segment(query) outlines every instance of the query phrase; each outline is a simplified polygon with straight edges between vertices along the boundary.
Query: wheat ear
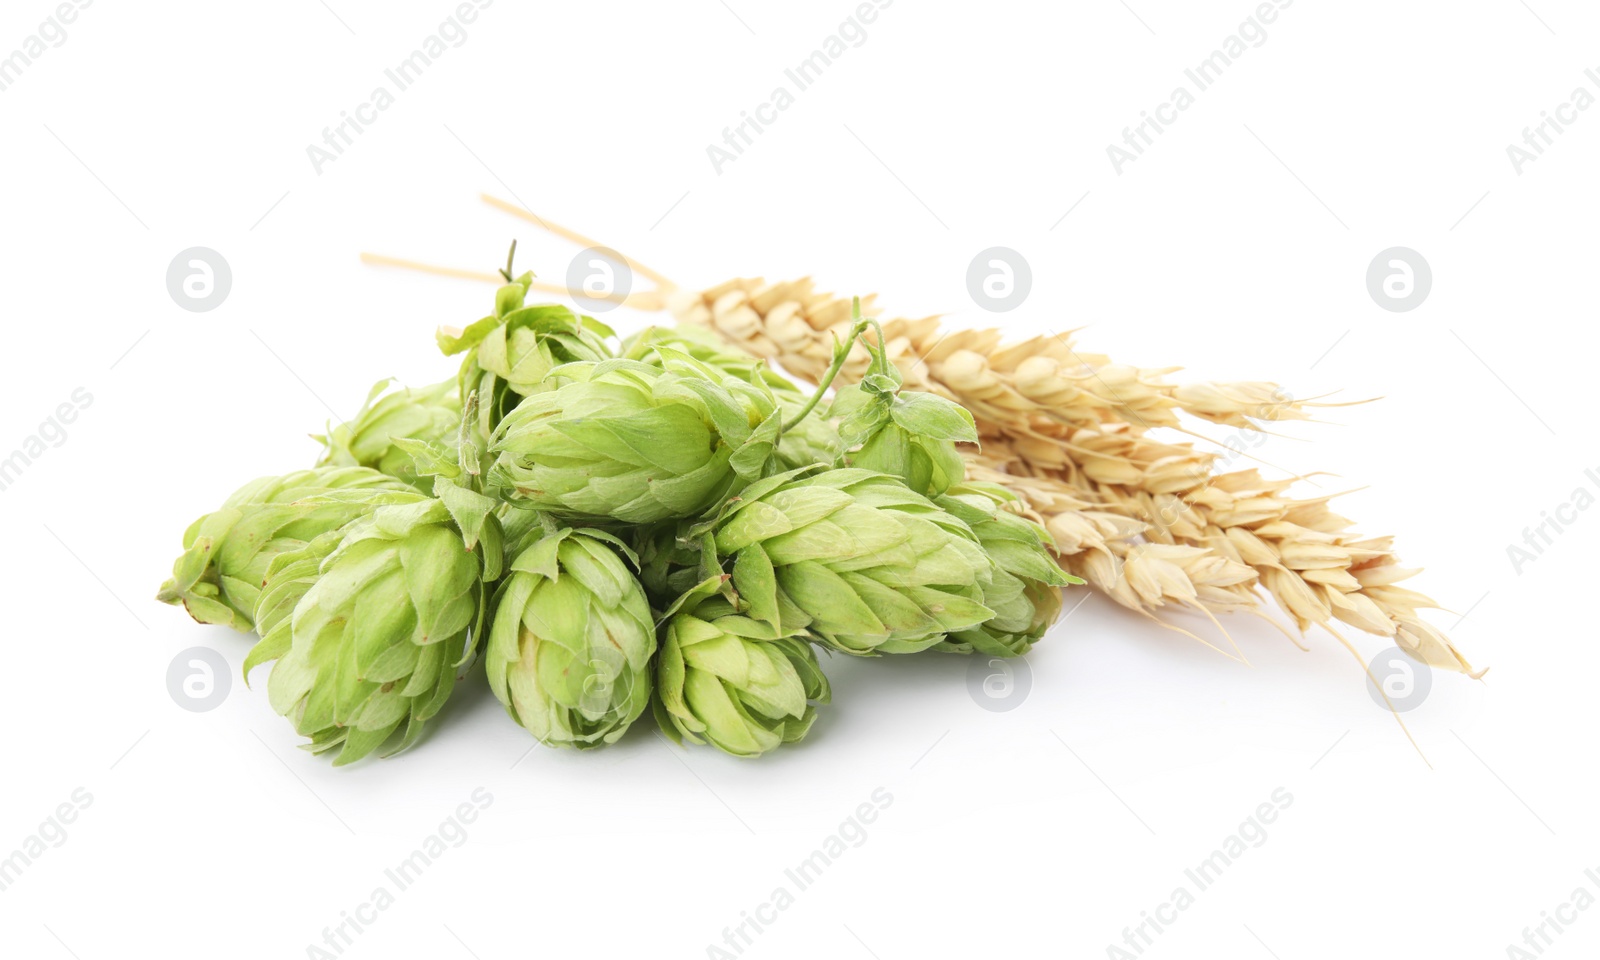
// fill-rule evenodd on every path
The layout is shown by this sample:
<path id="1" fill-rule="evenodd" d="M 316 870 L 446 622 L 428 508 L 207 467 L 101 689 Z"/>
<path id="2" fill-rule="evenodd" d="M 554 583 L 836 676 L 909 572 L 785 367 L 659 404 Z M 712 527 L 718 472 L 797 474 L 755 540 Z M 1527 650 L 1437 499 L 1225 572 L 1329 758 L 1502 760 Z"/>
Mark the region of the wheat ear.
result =
<path id="1" fill-rule="evenodd" d="M 1351 522 L 1328 509 L 1328 495 L 1297 500 L 1287 494 L 1295 479 L 1269 481 L 1254 469 L 1215 474 L 1220 455 L 1144 435 L 1157 427 L 1184 430 L 1179 411 L 1212 423 L 1258 431 L 1264 422 L 1310 419 L 1311 408 L 1332 405 L 1294 399 L 1267 382 L 1174 384 L 1166 378 L 1179 368 L 1142 369 L 1076 350 L 1069 335 L 1036 337 L 1008 345 L 999 330 L 947 330 L 933 317 L 882 322 L 887 351 L 911 387 L 944 394 L 972 411 L 984 436 L 983 449 L 968 456 L 975 475 L 1013 488 L 1055 536 L 1063 565 L 1124 606 L 1150 614 L 1172 605 L 1206 614 L 1257 608 L 1264 589 L 1302 629 L 1340 621 L 1389 638 L 1423 663 L 1481 676 L 1441 631 L 1418 616 L 1433 600 L 1396 584 L 1418 572 L 1400 566 L 1390 538 L 1365 538 L 1350 531 Z M 777 283 L 739 278 L 701 292 L 670 291 L 667 304 L 680 321 L 708 326 L 742 349 L 813 382 L 830 363 L 834 335 L 849 325 L 850 300 L 818 291 L 809 279 Z M 859 345 L 840 375 L 847 382 L 862 375 L 869 359 Z M 868 296 L 862 308 L 875 314 Z"/>

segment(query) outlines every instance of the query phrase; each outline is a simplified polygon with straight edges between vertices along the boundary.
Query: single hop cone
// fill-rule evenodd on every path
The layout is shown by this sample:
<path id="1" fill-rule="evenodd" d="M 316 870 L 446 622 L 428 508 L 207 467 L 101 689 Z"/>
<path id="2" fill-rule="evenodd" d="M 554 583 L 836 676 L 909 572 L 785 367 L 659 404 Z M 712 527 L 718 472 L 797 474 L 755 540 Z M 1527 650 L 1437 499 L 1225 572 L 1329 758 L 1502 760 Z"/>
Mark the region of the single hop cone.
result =
<path id="1" fill-rule="evenodd" d="M 246 633 L 255 628 L 254 614 L 270 564 L 277 555 L 298 549 L 321 534 L 334 530 L 371 511 L 378 504 L 399 499 L 421 499 L 408 484 L 364 467 L 324 467 L 255 480 L 234 492 L 219 509 L 196 520 L 183 536 L 184 553 L 174 563 L 173 576 L 160 587 L 156 598 L 168 604 L 182 604 L 194 619 L 202 623 L 227 625 Z M 330 501 L 325 495 L 338 491 L 350 496 Z"/>
<path id="2" fill-rule="evenodd" d="M 633 558 L 625 544 L 600 531 L 567 529 L 549 534 L 526 548 L 512 562 L 499 590 L 485 658 L 490 686 L 511 717 L 540 741 L 551 746 L 594 747 L 616 742 L 648 705 L 651 691 L 650 659 L 656 649 L 656 636 L 647 599 L 636 577 L 617 553 Z"/>
<path id="3" fill-rule="evenodd" d="M 650 327 L 631 337 L 623 343 L 622 356 L 666 369 L 661 355 L 655 348 L 662 346 L 684 353 L 729 377 L 770 387 L 781 409 L 784 422 L 789 424 L 804 406 L 808 398 L 794 383 L 758 359 L 730 348 L 712 332 L 700 327 L 684 325 L 677 328 Z M 791 469 L 820 463 L 836 464 L 844 451 L 837 429 L 824 416 L 814 413 L 782 431 L 775 454 L 775 461 L 780 469 Z"/>
<path id="4" fill-rule="evenodd" d="M 711 595 L 721 587 L 721 577 L 709 579 L 672 607 L 664 621 L 661 652 L 657 660 L 655 714 L 662 731 L 676 742 L 709 743 L 728 754 L 752 758 L 804 737 L 815 721 L 817 704 L 827 703 L 832 693 L 809 642 L 800 637 L 782 637 L 771 625 L 738 614 L 725 599 Z"/>
<path id="5" fill-rule="evenodd" d="M 994 570 L 968 526 L 895 478 L 859 469 L 843 468 L 818 472 L 790 471 L 754 483 L 712 520 L 690 529 L 672 549 L 655 550 L 647 579 L 678 590 L 710 570 L 732 574 L 725 588 L 744 614 L 787 636 L 807 629 L 830 648 L 856 655 L 917 652 L 942 642 L 946 634 L 977 626 L 995 614 L 982 600 Z"/>
<path id="6" fill-rule="evenodd" d="M 779 433 L 781 412 L 768 388 L 726 377 L 682 353 L 674 353 L 663 368 L 629 360 L 569 364 L 557 371 L 564 384 L 527 398 L 506 417 L 492 443 L 488 483 L 515 506 L 542 511 L 564 519 L 598 522 L 648 523 L 697 515 L 767 469 Z"/>
<path id="7" fill-rule="evenodd" d="M 271 705 L 311 741 L 309 748 L 316 754 L 337 749 L 336 766 L 353 762 L 385 746 L 403 726 L 405 731 L 390 753 L 412 745 L 450 696 L 459 670 L 471 658 L 484 611 L 484 552 L 470 548 L 443 501 L 419 497 L 418 502 L 382 506 L 351 524 L 314 574 L 281 581 L 291 590 L 304 589 L 290 616 L 286 649 L 281 629 L 272 631 L 272 645 L 250 656 L 252 664 L 275 658 L 268 684 Z"/>
<path id="8" fill-rule="evenodd" d="M 477 428 L 484 437 L 491 435 L 505 414 L 519 403 L 522 397 L 539 391 L 548 373 L 561 364 L 580 361 L 601 361 L 613 355 L 604 338 L 615 335 L 607 325 L 559 305 L 524 305 L 532 273 L 528 273 L 498 288 L 494 313 L 462 329 L 441 326 L 436 336 L 439 348 L 446 356 L 465 354 L 458 378 L 459 397 L 464 401 L 471 394 L 477 394 Z"/>
<path id="9" fill-rule="evenodd" d="M 460 429 L 462 416 L 457 380 L 453 379 L 425 387 L 388 391 L 391 380 L 378 381 L 371 390 L 364 405 L 351 421 L 329 428 L 327 435 L 314 437 L 325 445 L 318 466 L 364 466 L 404 481 L 426 493 L 432 490 L 432 478 L 419 478 L 414 459 L 394 441 L 403 438 L 452 444 Z"/>

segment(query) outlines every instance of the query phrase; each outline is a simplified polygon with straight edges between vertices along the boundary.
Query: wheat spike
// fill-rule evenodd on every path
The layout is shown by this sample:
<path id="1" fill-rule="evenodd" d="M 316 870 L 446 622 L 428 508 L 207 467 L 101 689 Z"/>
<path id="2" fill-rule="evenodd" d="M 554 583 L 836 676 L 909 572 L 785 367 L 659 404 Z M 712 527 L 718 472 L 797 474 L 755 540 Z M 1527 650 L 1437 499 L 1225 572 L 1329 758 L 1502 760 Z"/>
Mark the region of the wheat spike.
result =
<path id="1" fill-rule="evenodd" d="M 948 330 L 933 318 L 882 321 L 886 350 L 911 388 L 943 394 L 972 410 L 984 439 L 982 450 L 969 452 L 970 475 L 1009 486 L 1055 537 L 1061 564 L 1120 604 L 1149 615 L 1171 605 L 1211 616 L 1233 610 L 1257 611 L 1264 591 L 1304 630 L 1338 621 L 1389 638 L 1423 663 L 1480 676 L 1442 632 L 1418 617 L 1419 609 L 1438 606 L 1424 595 L 1394 585 L 1417 572 L 1400 567 L 1390 538 L 1364 538 L 1350 531 L 1351 522 L 1328 509 L 1328 495 L 1297 500 L 1288 494 L 1296 479 L 1267 480 L 1255 468 L 1217 473 L 1220 455 L 1146 435 L 1157 427 L 1185 431 L 1179 412 L 1219 425 L 1258 431 L 1264 422 L 1310 419 L 1312 408 L 1336 405 L 1295 399 L 1268 382 L 1173 384 L 1167 377 L 1181 368 L 1142 369 L 1076 350 L 1068 333 L 1005 344 L 999 330 Z M 849 328 L 850 301 L 818 291 L 809 279 L 769 284 L 759 279 L 736 279 L 702 292 L 673 291 L 667 304 L 680 321 L 708 326 L 747 352 L 776 363 L 795 376 L 815 382 L 831 362 L 833 340 Z M 859 343 L 839 376 L 844 383 L 861 377 L 870 357 Z M 876 316 L 872 297 L 865 297 L 862 311 Z"/>

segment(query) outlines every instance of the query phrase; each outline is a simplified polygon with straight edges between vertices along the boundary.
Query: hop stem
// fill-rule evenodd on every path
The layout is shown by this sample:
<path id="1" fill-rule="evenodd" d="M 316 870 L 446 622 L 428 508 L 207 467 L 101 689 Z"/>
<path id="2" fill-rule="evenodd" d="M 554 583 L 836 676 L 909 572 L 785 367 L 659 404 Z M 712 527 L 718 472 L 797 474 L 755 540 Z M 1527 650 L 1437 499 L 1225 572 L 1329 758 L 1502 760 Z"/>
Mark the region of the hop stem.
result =
<path id="1" fill-rule="evenodd" d="M 806 418 L 818 405 L 847 360 L 851 349 L 855 343 L 870 325 L 876 326 L 874 321 L 862 319 L 859 297 L 853 298 L 852 315 L 853 324 L 845 340 L 835 342 L 833 361 L 828 369 L 818 382 L 818 388 L 801 410 L 793 417 L 782 425 L 782 432 L 790 431 Z"/>
<path id="2" fill-rule="evenodd" d="M 506 283 L 513 282 L 513 273 L 512 271 L 517 244 L 517 240 L 513 239 L 511 243 L 506 265 L 500 272 Z"/>

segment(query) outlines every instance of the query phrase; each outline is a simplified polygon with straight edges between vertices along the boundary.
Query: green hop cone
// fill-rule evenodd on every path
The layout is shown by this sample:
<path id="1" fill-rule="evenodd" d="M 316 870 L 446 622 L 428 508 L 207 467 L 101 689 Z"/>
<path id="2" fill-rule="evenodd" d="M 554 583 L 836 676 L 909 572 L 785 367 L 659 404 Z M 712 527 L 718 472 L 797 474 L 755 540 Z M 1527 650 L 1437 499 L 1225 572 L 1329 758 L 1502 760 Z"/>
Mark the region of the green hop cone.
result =
<path id="1" fill-rule="evenodd" d="M 914 492 L 936 497 L 964 479 L 966 466 L 956 446 L 958 442 L 976 443 L 979 439 L 972 414 L 959 404 L 933 394 L 901 390 L 903 379 L 898 368 L 887 360 L 882 344 L 882 331 L 878 330 L 878 343 L 872 348 L 873 362 L 859 383 L 839 389 L 830 414 L 839 421 L 838 431 L 847 450 L 843 459 L 848 465 L 900 477 Z M 859 298 L 853 307 L 859 323 Z"/>
<path id="2" fill-rule="evenodd" d="M 223 624 L 245 632 L 255 628 L 254 613 L 269 566 L 277 554 L 296 550 L 319 535 L 339 528 L 384 502 L 416 494 L 406 483 L 364 467 L 324 467 L 254 480 L 234 492 L 219 509 L 196 520 L 183 536 L 184 553 L 174 562 L 173 577 L 161 586 L 156 598 L 168 604 L 182 603 L 193 618 L 202 623 Z M 341 499 L 327 499 L 334 492 L 348 494 Z"/>
<path id="3" fill-rule="evenodd" d="M 374 385 L 361 409 L 350 422 L 329 427 L 327 435 L 314 437 L 326 448 L 318 466 L 364 466 L 405 481 L 426 492 L 432 488 L 432 479 L 419 478 L 413 458 L 395 441 L 404 438 L 453 444 L 460 428 L 462 415 L 457 381 L 453 379 L 422 388 L 407 388 L 386 392 L 392 381 L 383 380 Z"/>
<path id="4" fill-rule="evenodd" d="M 564 306 L 552 304 L 525 306 L 525 298 L 534 275 L 526 273 L 512 281 L 508 268 L 502 271 L 508 282 L 497 291 L 494 313 L 462 329 L 440 327 L 436 340 L 444 355 L 465 354 L 459 376 L 460 397 L 475 393 L 478 397 L 478 428 L 486 438 L 521 398 L 539 391 L 547 374 L 557 366 L 574 361 L 601 361 L 613 355 L 604 338 L 614 336 L 612 329 L 588 316 L 579 315 Z"/>
<path id="5" fill-rule="evenodd" d="M 623 341 L 619 356 L 666 369 L 666 356 L 687 355 L 727 376 L 749 382 L 760 380 L 772 388 L 775 393 L 789 393 L 803 400 L 804 396 L 796 385 L 766 365 L 763 361 L 748 354 L 728 349 L 720 337 L 706 328 L 686 325 L 672 328 L 660 327 L 647 327 Z M 669 347 L 668 355 L 657 352 L 658 347 Z"/>
<path id="6" fill-rule="evenodd" d="M 780 428 L 780 411 L 769 388 L 728 377 L 680 352 L 659 346 L 666 358 L 661 367 L 624 359 L 562 366 L 551 376 L 562 385 L 529 397 L 507 415 L 491 443 L 488 486 L 518 507 L 537 509 L 565 519 L 599 522 L 648 523 L 697 515 L 768 469 Z"/>
<path id="7" fill-rule="evenodd" d="M 655 348 L 665 346 L 684 353 L 730 377 L 753 383 L 760 381 L 770 387 L 781 408 L 785 423 L 790 424 L 805 405 L 808 396 L 796 385 L 755 357 L 726 349 L 716 335 L 702 327 L 683 326 L 675 328 L 648 327 L 623 342 L 622 357 L 662 366 L 661 355 Z M 790 469 L 820 463 L 833 464 L 838 462 L 844 448 L 836 428 L 821 416 L 811 415 L 791 424 L 782 431 L 775 454 L 775 462 L 780 469 Z"/>
<path id="8" fill-rule="evenodd" d="M 339 749 L 336 766 L 356 761 L 385 746 L 403 725 L 404 733 L 390 753 L 411 745 L 451 695 L 458 671 L 471 657 L 482 626 L 486 574 L 497 574 L 499 540 L 485 535 L 481 551 L 468 543 L 444 500 L 418 497 L 414 502 L 381 506 L 351 524 L 311 574 L 307 568 L 328 541 L 317 541 L 302 557 L 286 558 L 264 598 L 263 614 L 270 610 L 268 636 L 250 656 L 251 666 L 277 657 L 267 684 L 271 705 L 311 741 L 308 748 L 317 753 Z M 287 618 L 289 639 L 283 640 L 284 606 L 274 594 L 278 588 L 299 596 Z"/>
<path id="9" fill-rule="evenodd" d="M 711 578 L 674 604 L 665 619 L 661 652 L 657 660 L 655 714 L 662 731 L 676 742 L 708 743 L 734 756 L 753 757 L 805 737 L 816 717 L 816 704 L 828 702 L 832 693 L 809 642 L 800 637 L 781 637 L 770 625 L 738 614 L 726 600 L 715 595 L 723 578 Z"/>
<path id="10" fill-rule="evenodd" d="M 953 487 L 948 494 L 937 499 L 936 503 L 967 523 L 996 567 L 990 583 L 984 589 L 984 603 L 995 611 L 995 616 L 985 623 L 953 633 L 935 649 L 961 653 L 976 652 L 991 656 L 1010 657 L 1024 654 L 1058 618 L 1062 607 L 1061 586 L 1085 582 L 1062 571 L 1050 551 L 1053 541 L 1048 532 L 1036 522 L 1013 511 L 1021 503 L 1015 495 L 995 484 L 971 482 Z"/>
<path id="11" fill-rule="evenodd" d="M 619 550 L 633 559 L 632 552 L 613 537 L 600 531 L 564 529 L 547 535 L 522 551 L 509 566 L 509 573 L 499 589 L 485 659 L 490 686 L 513 719 L 547 745 L 586 748 L 615 742 L 648 705 L 651 690 L 650 659 L 656 649 L 656 636 L 647 599 L 637 579 L 618 554 Z"/>
<path id="12" fill-rule="evenodd" d="M 662 548 L 659 537 L 651 546 L 648 583 L 681 590 L 714 571 L 732 573 L 727 588 L 742 612 L 787 636 L 806 628 L 831 648 L 857 655 L 918 652 L 942 641 L 947 633 L 975 627 L 994 615 L 982 600 L 994 568 L 965 523 L 892 477 L 860 469 L 845 468 L 821 471 L 795 470 L 753 483 L 713 519 L 688 530 L 672 547 Z M 698 559 L 684 550 L 698 547 Z"/>

